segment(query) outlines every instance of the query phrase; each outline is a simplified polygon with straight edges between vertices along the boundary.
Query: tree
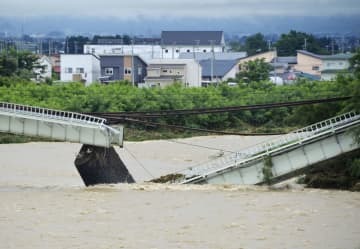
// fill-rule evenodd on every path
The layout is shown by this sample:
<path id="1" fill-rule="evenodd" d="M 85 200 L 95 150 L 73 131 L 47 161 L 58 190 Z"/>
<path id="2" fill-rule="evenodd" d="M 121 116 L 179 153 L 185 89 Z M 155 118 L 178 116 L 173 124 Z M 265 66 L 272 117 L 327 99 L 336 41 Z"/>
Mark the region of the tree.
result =
<path id="1" fill-rule="evenodd" d="M 256 60 L 246 62 L 242 65 L 240 65 L 240 71 L 237 75 L 237 79 L 241 81 L 254 82 L 258 82 L 263 80 L 267 80 L 269 77 L 269 73 L 272 69 L 271 65 L 265 62 L 264 58 L 260 59 L 254 59 Z"/>
<path id="2" fill-rule="evenodd" d="M 319 41 L 312 35 L 306 33 L 294 31 L 295 30 L 291 30 L 288 34 L 282 34 L 279 40 L 277 41 L 275 47 L 276 45 L 277 51 L 279 56 L 296 56 L 297 52 L 297 50 L 306 50 L 310 52 L 317 53 L 321 53 L 322 49 L 321 49 Z"/>
<path id="3" fill-rule="evenodd" d="M 16 51 L 14 48 L 9 51 L 3 52 L 0 56 L 0 76 L 9 77 L 15 76 L 26 79 L 29 79 L 35 76 L 34 69 L 44 69 L 39 65 L 37 56 L 27 51 Z"/>
<path id="4" fill-rule="evenodd" d="M 244 48 L 248 55 L 253 55 L 257 53 L 262 52 L 268 51 L 268 47 L 263 35 L 261 33 L 257 33 L 257 34 L 247 37 L 246 41 L 245 42 Z"/>
<path id="5" fill-rule="evenodd" d="M 127 45 L 130 45 L 131 44 L 131 40 L 132 40 L 130 36 L 128 35 L 123 35 L 122 40 L 123 38 L 123 43 Z"/>
<path id="6" fill-rule="evenodd" d="M 82 54 L 83 52 L 83 46 L 90 41 L 88 37 L 80 36 L 72 36 L 66 38 L 65 47 L 65 52 L 69 54 Z"/>
<path id="7" fill-rule="evenodd" d="M 355 53 L 353 57 L 351 57 L 349 61 L 350 63 L 350 67 L 351 69 L 354 73 L 355 77 L 356 77 L 360 79 L 360 49 L 358 49 L 356 53 Z"/>
<path id="8" fill-rule="evenodd" d="M 243 51 L 243 47 L 239 41 L 230 41 L 229 45 L 231 49 L 232 52 L 236 52 Z"/>

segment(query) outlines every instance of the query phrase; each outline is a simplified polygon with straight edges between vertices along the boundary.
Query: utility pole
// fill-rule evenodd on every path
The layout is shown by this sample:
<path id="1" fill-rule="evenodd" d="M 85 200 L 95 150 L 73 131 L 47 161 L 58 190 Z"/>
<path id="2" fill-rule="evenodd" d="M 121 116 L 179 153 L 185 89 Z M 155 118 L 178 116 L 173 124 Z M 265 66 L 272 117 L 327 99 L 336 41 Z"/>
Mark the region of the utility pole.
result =
<path id="1" fill-rule="evenodd" d="M 307 38 L 304 38 L 304 49 L 306 52 L 307 48 Z"/>
<path id="2" fill-rule="evenodd" d="M 268 49 L 270 52 L 271 48 L 271 40 L 267 40 L 268 44 Z"/>
<path id="3" fill-rule="evenodd" d="M 198 48 L 200 43 L 200 40 L 195 40 L 194 39 L 195 43 L 193 50 L 193 57 L 196 61 L 196 48 Z"/>
<path id="4" fill-rule="evenodd" d="M 173 42 L 172 51 L 172 59 L 174 59 L 174 51 L 176 44 L 176 42 Z"/>
<path id="5" fill-rule="evenodd" d="M 132 76 L 132 84 L 133 88 L 135 86 L 135 82 L 134 75 L 135 74 L 134 69 L 134 38 L 133 38 L 131 43 L 132 47 L 131 45 L 132 49 L 132 68 L 131 72 Z"/>
<path id="6" fill-rule="evenodd" d="M 212 51 L 211 60 L 211 83 L 213 82 L 214 66 L 214 40 L 209 40 L 209 41 L 211 45 L 211 53 Z"/>
<path id="7" fill-rule="evenodd" d="M 152 44 L 152 51 L 151 54 L 152 52 L 151 58 L 154 59 L 154 44 Z"/>
<path id="8" fill-rule="evenodd" d="M 77 41 L 74 41 L 74 54 L 77 54 Z"/>

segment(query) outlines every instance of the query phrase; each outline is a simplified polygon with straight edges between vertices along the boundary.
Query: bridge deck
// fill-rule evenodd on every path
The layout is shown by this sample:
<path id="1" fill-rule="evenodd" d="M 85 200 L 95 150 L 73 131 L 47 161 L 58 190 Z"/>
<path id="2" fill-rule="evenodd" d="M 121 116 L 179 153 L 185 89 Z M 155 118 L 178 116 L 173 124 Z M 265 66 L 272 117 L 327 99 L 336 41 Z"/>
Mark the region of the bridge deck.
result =
<path id="1" fill-rule="evenodd" d="M 292 172 L 309 166 L 312 164 L 331 158 L 343 153 L 359 148 L 359 145 L 354 142 L 351 134 L 345 132 L 355 126 L 360 125 L 360 115 L 354 112 L 350 112 L 345 114 L 331 118 L 295 131 L 285 135 L 235 153 L 225 156 L 206 164 L 184 170 L 181 174 L 185 175 L 185 180 L 182 180 L 181 184 L 192 183 L 200 183 L 204 182 L 215 183 L 250 184 L 257 184 L 263 182 L 266 177 L 264 174 L 265 158 L 269 158 L 271 166 L 269 175 L 274 178 L 286 175 Z"/>
<path id="2" fill-rule="evenodd" d="M 43 137 L 56 140 L 73 142 L 110 148 L 109 147 L 114 144 L 122 147 L 123 143 L 123 128 L 121 125 L 118 130 L 106 125 L 106 120 L 105 119 L 79 113 L 63 111 L 31 106 L 15 104 L 13 103 L 0 102 L 0 132 L 19 134 L 39 137 Z"/>

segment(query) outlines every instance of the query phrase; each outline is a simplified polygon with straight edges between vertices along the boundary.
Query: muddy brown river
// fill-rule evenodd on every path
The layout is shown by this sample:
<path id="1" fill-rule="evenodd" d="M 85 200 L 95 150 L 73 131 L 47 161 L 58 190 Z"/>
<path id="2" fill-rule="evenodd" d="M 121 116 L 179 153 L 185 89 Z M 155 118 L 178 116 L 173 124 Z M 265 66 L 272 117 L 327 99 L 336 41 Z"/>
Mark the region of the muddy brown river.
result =
<path id="1" fill-rule="evenodd" d="M 0 145 L 0 248 L 160 248 L 222 248 L 226 249 L 253 248 L 319 248 L 360 249 L 360 193 L 356 192 L 304 189 L 300 187 L 290 190 L 270 190 L 265 187 L 222 185 L 179 185 L 149 184 L 144 181 L 191 166 L 219 155 L 270 139 L 266 137 L 256 137 L 213 136 L 169 141 L 151 141 L 136 143 L 125 143 L 125 148 L 117 150 L 138 183 L 130 185 L 126 184 L 108 185 L 85 188 L 73 164 L 75 156 L 81 145 L 66 143 L 37 143 Z"/>

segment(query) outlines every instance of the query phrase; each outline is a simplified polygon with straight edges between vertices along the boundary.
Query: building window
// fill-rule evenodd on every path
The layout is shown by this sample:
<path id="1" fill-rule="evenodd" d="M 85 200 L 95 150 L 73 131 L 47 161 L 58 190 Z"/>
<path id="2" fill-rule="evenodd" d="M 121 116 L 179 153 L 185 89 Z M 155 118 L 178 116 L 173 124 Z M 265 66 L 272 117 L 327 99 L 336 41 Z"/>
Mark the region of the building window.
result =
<path id="1" fill-rule="evenodd" d="M 92 48 L 92 54 L 95 54 L 95 48 Z"/>
<path id="2" fill-rule="evenodd" d="M 176 53 L 179 53 L 179 49 L 176 49 Z"/>
<path id="3" fill-rule="evenodd" d="M 339 62 L 339 65 L 343 65 L 343 62 Z"/>
<path id="4" fill-rule="evenodd" d="M 124 71 L 125 76 L 126 75 L 130 75 L 132 73 L 131 68 L 125 68 Z"/>
<path id="5" fill-rule="evenodd" d="M 105 68 L 104 71 L 105 75 L 113 75 L 113 68 Z"/>
<path id="6" fill-rule="evenodd" d="M 205 49 L 202 51 L 205 53 L 208 51 Z"/>
<path id="7" fill-rule="evenodd" d="M 165 53 L 168 53 L 168 49 L 165 49 Z"/>
<path id="8" fill-rule="evenodd" d="M 312 66 L 312 70 L 317 71 L 319 70 L 319 66 Z"/>
<path id="9" fill-rule="evenodd" d="M 190 49 L 187 49 L 187 52 L 190 53 Z"/>
<path id="10" fill-rule="evenodd" d="M 163 69 L 162 71 L 163 73 L 167 73 L 169 71 L 167 69 Z"/>
<path id="11" fill-rule="evenodd" d="M 72 68 L 65 68 L 65 73 L 72 73 Z"/>
<path id="12" fill-rule="evenodd" d="M 142 67 L 139 67 L 138 70 L 138 75 L 142 75 Z"/>
<path id="13" fill-rule="evenodd" d="M 76 72 L 77 74 L 82 73 L 80 74 L 84 73 L 84 68 L 76 68 Z"/>

